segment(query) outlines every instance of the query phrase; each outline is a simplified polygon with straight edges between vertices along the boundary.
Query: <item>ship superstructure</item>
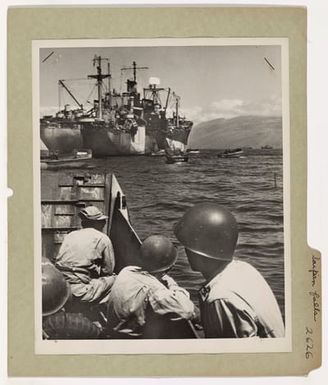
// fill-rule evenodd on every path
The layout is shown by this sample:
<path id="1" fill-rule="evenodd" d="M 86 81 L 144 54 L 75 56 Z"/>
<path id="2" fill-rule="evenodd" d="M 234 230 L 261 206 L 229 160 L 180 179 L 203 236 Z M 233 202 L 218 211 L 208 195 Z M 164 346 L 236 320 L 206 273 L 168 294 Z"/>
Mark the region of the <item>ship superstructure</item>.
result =
<path id="1" fill-rule="evenodd" d="M 178 110 L 179 99 L 170 88 L 166 89 L 159 87 L 159 79 L 151 77 L 149 86 L 143 89 L 143 96 L 138 92 L 137 83 L 137 70 L 147 69 L 147 67 L 138 67 L 135 61 L 131 67 L 123 67 L 121 71 L 133 70 L 133 78 L 126 81 L 126 92 L 119 93 L 111 87 L 110 59 L 95 56 L 93 62 L 97 72 L 87 77 L 96 80 L 97 97 L 94 101 L 92 107 L 88 111 L 79 101 L 64 80 L 59 80 L 59 86 L 67 92 L 78 107 L 72 109 L 67 105 L 54 116 L 44 116 L 40 121 L 41 138 L 49 150 L 64 153 L 68 153 L 78 149 L 85 148 L 91 149 L 94 157 L 102 157 L 116 155 L 148 154 L 172 146 L 184 148 L 187 143 L 188 137 L 193 123 L 179 116 Z M 167 116 L 168 104 L 172 100 L 177 104 L 171 117 Z M 103 62 L 107 62 L 107 73 L 102 73 Z M 104 91 L 104 82 L 108 88 Z M 165 93 L 165 101 L 161 101 Z"/>

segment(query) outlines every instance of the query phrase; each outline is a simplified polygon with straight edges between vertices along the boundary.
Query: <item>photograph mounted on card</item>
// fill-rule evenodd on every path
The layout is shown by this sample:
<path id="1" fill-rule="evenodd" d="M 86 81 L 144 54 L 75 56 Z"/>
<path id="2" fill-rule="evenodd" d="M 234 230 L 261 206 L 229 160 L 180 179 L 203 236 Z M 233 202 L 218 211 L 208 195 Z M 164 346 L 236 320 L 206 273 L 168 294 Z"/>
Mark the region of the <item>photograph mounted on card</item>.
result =
<path id="1" fill-rule="evenodd" d="M 81 350 L 85 353 L 169 353 L 291 351 L 290 309 L 289 201 L 288 155 L 289 141 L 288 76 L 288 39 L 183 39 L 138 39 L 33 41 L 33 75 L 35 106 L 34 116 L 35 142 L 42 144 L 41 151 L 35 152 L 36 169 L 41 169 L 41 176 L 35 190 L 35 207 L 40 207 L 35 224 L 36 245 L 41 245 L 35 262 L 36 292 L 39 303 L 36 307 L 36 353 L 74 353 Z"/>
<path id="2" fill-rule="evenodd" d="M 56 376 L 191 375 L 271 375 L 304 374 L 321 364 L 321 308 L 320 255 L 306 245 L 306 107 L 306 11 L 301 8 L 226 8 L 222 7 L 162 8 L 108 8 L 50 8 L 10 9 L 8 17 L 8 47 L 9 185 L 15 192 L 9 203 L 9 368 L 12 375 Z M 35 20 L 32 30 L 27 30 L 26 19 Z M 150 18 L 157 23 L 144 23 Z M 24 236 L 13 237 L 17 231 Z"/>

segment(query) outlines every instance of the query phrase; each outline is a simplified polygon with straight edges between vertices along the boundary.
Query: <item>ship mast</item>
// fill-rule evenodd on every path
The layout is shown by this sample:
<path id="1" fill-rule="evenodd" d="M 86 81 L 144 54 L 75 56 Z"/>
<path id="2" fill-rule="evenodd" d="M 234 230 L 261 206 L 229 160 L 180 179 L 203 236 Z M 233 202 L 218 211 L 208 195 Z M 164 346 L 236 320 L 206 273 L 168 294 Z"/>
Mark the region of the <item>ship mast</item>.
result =
<path id="1" fill-rule="evenodd" d="M 106 74 L 102 74 L 101 62 L 105 60 L 109 62 L 109 58 L 103 58 L 100 56 L 96 56 L 96 54 L 93 60 L 93 63 L 94 67 L 97 63 L 97 74 L 95 75 L 89 75 L 88 78 L 93 78 L 97 80 L 98 98 L 98 102 L 97 117 L 98 119 L 102 119 L 102 85 L 103 79 L 108 78 L 110 78 L 110 73 Z M 108 69 L 109 71 L 109 66 Z"/>
<path id="2" fill-rule="evenodd" d="M 176 95 L 175 94 L 176 98 L 176 127 L 179 127 L 179 101 L 180 97 Z"/>
<path id="3" fill-rule="evenodd" d="M 168 91 L 165 105 L 164 109 L 165 113 L 168 107 L 169 99 L 171 91 L 171 89 L 169 86 Z"/>
<path id="4" fill-rule="evenodd" d="M 141 70 L 150 69 L 147 67 L 137 67 L 137 65 L 135 61 L 133 61 L 132 66 L 133 67 L 125 67 L 121 68 L 122 72 L 124 70 L 133 70 L 133 81 L 136 82 L 137 76 L 137 70 Z"/>
<path id="5" fill-rule="evenodd" d="M 132 66 L 133 67 L 123 67 L 122 66 L 121 71 L 132 70 L 133 70 L 133 86 L 137 85 L 137 70 L 143 70 L 150 69 L 147 67 L 137 67 L 137 65 L 135 61 L 133 61 Z M 130 91 L 129 88 L 132 85 L 128 82 L 132 82 L 128 80 L 127 85 L 128 83 L 128 92 Z"/>
<path id="6" fill-rule="evenodd" d="M 110 63 L 108 59 L 107 67 L 108 81 L 108 92 L 110 95 L 111 91 L 111 80 L 110 67 Z"/>
<path id="7" fill-rule="evenodd" d="M 160 92 L 162 91 L 166 91 L 166 89 L 164 88 L 158 88 L 156 84 L 151 84 L 150 83 L 149 88 L 144 88 L 144 97 L 145 99 L 149 97 L 151 97 L 153 104 L 160 104 L 161 106 Z M 168 104 L 170 94 L 171 90 L 169 87 L 167 91 L 168 92 L 164 108 L 164 111 L 166 111 Z"/>

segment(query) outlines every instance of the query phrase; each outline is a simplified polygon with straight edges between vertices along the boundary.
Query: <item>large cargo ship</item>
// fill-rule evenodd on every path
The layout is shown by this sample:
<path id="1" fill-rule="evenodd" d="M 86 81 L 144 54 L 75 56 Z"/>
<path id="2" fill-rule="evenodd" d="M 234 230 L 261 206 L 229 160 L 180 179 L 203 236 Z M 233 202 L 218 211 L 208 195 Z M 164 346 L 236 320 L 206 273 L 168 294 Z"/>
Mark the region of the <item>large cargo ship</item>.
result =
<path id="1" fill-rule="evenodd" d="M 180 116 L 179 111 L 179 105 L 180 99 L 170 88 L 166 89 L 159 87 L 159 79 L 151 77 L 149 87 L 143 89 L 143 96 L 138 92 L 137 83 L 137 71 L 139 69 L 134 61 L 132 67 L 121 70 L 133 70 L 133 78 L 127 80 L 126 92 L 119 93 L 111 88 L 111 77 L 109 60 L 96 55 L 92 61 L 97 70 L 96 74 L 87 77 L 96 81 L 97 97 L 94 101 L 91 109 L 86 110 L 69 88 L 64 80 L 59 80 L 59 87 L 63 88 L 76 103 L 77 107 L 72 109 L 67 105 L 53 116 L 47 115 L 40 118 L 40 132 L 41 138 L 49 150 L 63 154 L 84 148 L 91 149 L 94 157 L 103 157 L 115 155 L 140 155 L 155 153 L 169 148 L 185 150 L 193 123 Z M 107 73 L 103 73 L 102 68 L 103 61 L 107 61 Z M 168 106 L 173 103 L 174 107 L 170 117 Z"/>

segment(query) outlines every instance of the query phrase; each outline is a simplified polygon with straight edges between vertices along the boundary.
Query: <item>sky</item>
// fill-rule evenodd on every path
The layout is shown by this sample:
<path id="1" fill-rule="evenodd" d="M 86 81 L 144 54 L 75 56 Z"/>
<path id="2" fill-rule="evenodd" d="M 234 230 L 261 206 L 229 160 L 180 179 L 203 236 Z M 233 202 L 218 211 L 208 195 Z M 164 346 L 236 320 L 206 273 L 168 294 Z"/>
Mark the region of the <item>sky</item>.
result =
<path id="1" fill-rule="evenodd" d="M 55 113 L 58 109 L 58 88 L 57 84 L 59 79 L 82 79 L 78 81 L 70 81 L 66 83 L 79 100 L 84 102 L 92 89 L 95 82 L 84 80 L 86 76 L 95 72 L 92 62 L 94 55 L 100 55 L 109 59 L 111 64 L 112 86 L 118 91 L 124 91 L 126 77 L 132 78 L 132 71 L 125 71 L 122 77 L 120 69 L 125 66 L 131 67 L 133 60 L 141 67 L 148 67 L 148 69 L 138 71 L 137 78 L 140 90 L 147 85 L 150 77 L 160 77 L 160 86 L 165 88 L 170 87 L 181 99 L 180 105 L 181 113 L 196 124 L 201 122 L 219 118 L 229 118 L 242 115 L 281 116 L 281 51 L 280 46 L 265 45 L 257 46 L 233 46 L 228 46 L 128 47 L 84 48 L 40 48 L 40 111 L 42 115 L 46 113 Z M 68 95 L 61 91 L 61 104 L 66 103 L 75 104 Z M 55 52 L 48 59 L 42 62 L 51 52 Z M 266 62 L 264 58 L 268 60 L 274 69 Z"/>

